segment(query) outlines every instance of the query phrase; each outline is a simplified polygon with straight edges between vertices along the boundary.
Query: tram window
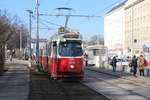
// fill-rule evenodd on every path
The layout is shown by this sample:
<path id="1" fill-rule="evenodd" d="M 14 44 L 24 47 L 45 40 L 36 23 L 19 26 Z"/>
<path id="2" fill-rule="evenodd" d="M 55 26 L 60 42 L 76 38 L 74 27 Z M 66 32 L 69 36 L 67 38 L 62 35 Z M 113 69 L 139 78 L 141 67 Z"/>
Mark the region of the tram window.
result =
<path id="1" fill-rule="evenodd" d="M 94 48 L 93 53 L 93 55 L 96 56 L 96 50 Z"/>
<path id="2" fill-rule="evenodd" d="M 57 55 L 57 49 L 56 45 L 53 49 L 53 57 L 56 57 Z"/>
<path id="3" fill-rule="evenodd" d="M 93 51 L 93 55 L 96 56 L 100 54 L 100 50 L 98 49 L 94 49 Z"/>
<path id="4" fill-rule="evenodd" d="M 55 42 L 53 42 L 53 49 L 52 54 L 53 52 L 52 57 L 56 57 L 57 55 L 57 43 Z"/>
<path id="5" fill-rule="evenodd" d="M 59 50 L 59 55 L 62 56 L 82 56 L 83 55 L 82 46 L 81 48 L 81 43 L 75 42 L 68 42 L 66 43 L 60 43 Z"/>
<path id="6" fill-rule="evenodd" d="M 48 56 L 51 56 L 51 46 L 49 46 L 47 52 L 48 50 Z"/>
<path id="7" fill-rule="evenodd" d="M 47 46 L 47 52 L 48 54 L 46 55 L 51 56 L 52 49 L 51 45 L 53 44 L 50 42 L 49 43 Z"/>

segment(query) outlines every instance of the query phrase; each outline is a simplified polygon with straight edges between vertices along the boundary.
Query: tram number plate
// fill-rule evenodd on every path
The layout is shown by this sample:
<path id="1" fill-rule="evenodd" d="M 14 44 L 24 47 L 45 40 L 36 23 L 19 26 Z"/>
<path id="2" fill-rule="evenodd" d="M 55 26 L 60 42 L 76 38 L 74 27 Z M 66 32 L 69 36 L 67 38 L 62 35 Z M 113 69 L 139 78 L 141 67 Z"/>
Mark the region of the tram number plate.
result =
<path id="1" fill-rule="evenodd" d="M 75 64 L 75 61 L 71 59 L 69 62 L 69 64 Z"/>

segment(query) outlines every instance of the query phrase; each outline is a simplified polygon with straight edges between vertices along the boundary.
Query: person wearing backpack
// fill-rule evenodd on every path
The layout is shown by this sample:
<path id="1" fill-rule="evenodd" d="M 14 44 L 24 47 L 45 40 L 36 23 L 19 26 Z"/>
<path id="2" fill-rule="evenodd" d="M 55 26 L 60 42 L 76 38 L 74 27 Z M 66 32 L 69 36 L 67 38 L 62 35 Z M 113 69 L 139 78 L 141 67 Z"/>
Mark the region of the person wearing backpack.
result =
<path id="1" fill-rule="evenodd" d="M 136 78 L 137 76 L 136 77 L 137 70 L 137 65 L 138 67 L 137 60 L 137 59 L 135 55 L 134 55 L 131 62 L 131 66 L 133 70 L 133 74 Z"/>
<path id="2" fill-rule="evenodd" d="M 146 59 L 144 57 L 144 66 L 147 67 L 148 65 L 148 63 Z"/>
<path id="3" fill-rule="evenodd" d="M 117 60 L 115 56 L 114 56 L 111 62 L 112 68 L 113 66 L 113 71 L 116 72 Z"/>

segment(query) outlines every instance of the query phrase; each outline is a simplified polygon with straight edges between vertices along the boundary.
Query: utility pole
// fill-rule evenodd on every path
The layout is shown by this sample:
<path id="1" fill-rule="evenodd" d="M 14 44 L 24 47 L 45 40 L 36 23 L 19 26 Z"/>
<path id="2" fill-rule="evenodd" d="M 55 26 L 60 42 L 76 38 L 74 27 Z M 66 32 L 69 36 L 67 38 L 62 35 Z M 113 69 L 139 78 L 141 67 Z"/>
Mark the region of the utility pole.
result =
<path id="1" fill-rule="evenodd" d="M 37 25 L 36 30 L 37 34 L 36 39 L 37 37 L 36 42 L 36 63 L 38 71 L 40 71 L 39 60 L 39 7 L 40 3 L 39 5 L 39 0 L 36 0 L 36 16 L 37 14 L 36 19 L 36 23 L 37 23 L 36 27 Z"/>
<path id="2" fill-rule="evenodd" d="M 31 51 L 31 39 L 32 27 L 32 20 L 31 20 L 33 12 L 32 10 L 26 10 L 29 14 L 29 67 L 31 67 L 31 56 L 32 58 Z"/>
<path id="3" fill-rule="evenodd" d="M 22 34 L 21 30 L 19 31 L 20 35 L 20 58 L 22 58 Z"/>

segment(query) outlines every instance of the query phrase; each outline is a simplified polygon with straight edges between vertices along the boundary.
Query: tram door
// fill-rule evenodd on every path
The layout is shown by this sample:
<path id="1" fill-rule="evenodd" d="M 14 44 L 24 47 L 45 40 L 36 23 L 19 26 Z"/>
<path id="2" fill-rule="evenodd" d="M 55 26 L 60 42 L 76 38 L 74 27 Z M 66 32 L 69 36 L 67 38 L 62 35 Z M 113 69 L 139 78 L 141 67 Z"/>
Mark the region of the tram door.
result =
<path id="1" fill-rule="evenodd" d="M 50 65 L 51 69 L 51 73 L 52 77 L 57 77 L 57 59 L 58 61 L 57 54 L 57 46 L 56 42 L 54 42 L 52 43 L 52 47 L 51 60 L 51 67 Z"/>

